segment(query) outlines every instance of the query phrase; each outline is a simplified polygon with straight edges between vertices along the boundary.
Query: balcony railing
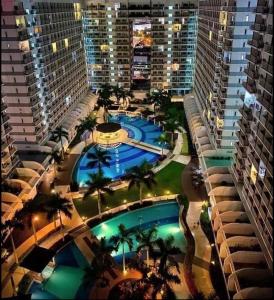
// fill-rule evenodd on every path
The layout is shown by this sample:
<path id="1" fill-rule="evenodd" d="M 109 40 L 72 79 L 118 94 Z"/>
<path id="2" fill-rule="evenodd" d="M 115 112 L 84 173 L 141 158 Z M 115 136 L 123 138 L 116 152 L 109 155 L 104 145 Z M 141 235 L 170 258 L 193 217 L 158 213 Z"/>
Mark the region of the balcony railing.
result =
<path id="1" fill-rule="evenodd" d="M 257 90 L 256 87 L 255 83 L 253 83 L 243 82 L 243 85 L 248 92 L 252 94 L 252 93 L 256 93 Z"/>
<path id="2" fill-rule="evenodd" d="M 261 61 L 261 57 L 259 56 L 255 56 L 251 54 L 247 54 L 249 55 L 246 55 L 246 59 L 254 63 L 255 64 L 259 64 Z"/>

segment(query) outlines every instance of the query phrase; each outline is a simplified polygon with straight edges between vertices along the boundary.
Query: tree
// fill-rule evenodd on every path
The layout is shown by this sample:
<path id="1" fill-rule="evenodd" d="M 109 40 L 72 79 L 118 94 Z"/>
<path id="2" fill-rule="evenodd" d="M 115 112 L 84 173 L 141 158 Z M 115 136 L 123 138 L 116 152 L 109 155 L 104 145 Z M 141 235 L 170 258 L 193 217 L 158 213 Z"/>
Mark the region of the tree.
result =
<path id="1" fill-rule="evenodd" d="M 60 154 L 58 150 L 53 150 L 50 154 L 50 161 L 53 165 L 54 171 L 54 177 L 56 177 L 56 163 L 58 166 L 61 162 L 61 158 Z"/>
<path id="2" fill-rule="evenodd" d="M 95 256 L 91 264 L 91 266 L 85 269 L 85 274 L 83 280 L 84 280 L 84 284 L 85 286 L 89 286 L 95 280 L 99 280 L 100 282 L 100 286 L 103 287 L 108 285 L 109 281 L 105 274 L 107 270 L 115 265 L 115 262 L 111 255 L 112 251 L 116 249 L 112 244 L 108 243 L 105 237 L 103 237 L 98 241 L 100 242 L 93 242 L 92 247 Z"/>
<path id="3" fill-rule="evenodd" d="M 57 142 L 61 142 L 62 158 L 64 158 L 64 147 L 62 138 L 64 137 L 65 138 L 68 140 L 69 140 L 68 132 L 61 126 L 57 127 L 53 132 L 52 130 L 52 139 Z"/>
<path id="4" fill-rule="evenodd" d="M 153 254 L 154 260 L 158 258 L 159 260 L 160 258 L 159 268 L 159 272 L 164 272 L 169 264 L 170 267 L 171 266 L 175 266 L 178 272 L 179 272 L 179 266 L 177 261 L 175 260 L 174 255 L 181 254 L 182 252 L 179 248 L 173 245 L 174 243 L 174 236 L 170 235 L 165 239 L 159 238 L 155 241 L 155 245 L 157 246 L 158 250 L 159 251 L 154 251 Z"/>
<path id="5" fill-rule="evenodd" d="M 16 218 L 12 218 L 14 219 L 8 220 L 4 223 L 5 224 L 1 223 L 1 242 L 3 242 L 5 233 L 10 237 L 13 253 L 15 261 L 18 265 L 18 257 L 13 237 L 12 232 L 13 229 L 18 228 L 22 230 L 24 229 L 24 225 L 22 221 Z"/>
<path id="6" fill-rule="evenodd" d="M 91 179 L 85 183 L 88 185 L 88 191 L 85 193 L 84 198 L 86 198 L 88 194 L 89 195 L 95 193 L 93 192 L 97 192 L 98 198 L 98 212 L 100 216 L 102 212 L 101 203 L 106 201 L 105 197 L 104 196 L 104 192 L 110 195 L 111 195 L 115 192 L 113 190 L 107 187 L 111 182 L 111 178 L 104 177 L 102 170 L 98 169 L 98 173 L 92 174 L 88 174 L 88 175 Z"/>
<path id="7" fill-rule="evenodd" d="M 94 153 L 87 153 L 87 158 L 90 160 L 87 165 L 89 168 L 93 168 L 98 165 L 98 169 L 100 170 L 102 169 L 102 165 L 108 167 L 110 167 L 110 165 L 109 161 L 111 160 L 111 156 L 110 155 L 109 156 L 107 151 L 103 150 L 98 147 L 96 147 Z"/>
<path id="8" fill-rule="evenodd" d="M 168 145 L 169 139 L 166 133 L 162 133 L 159 137 L 154 140 L 155 142 L 160 144 L 161 148 L 161 156 L 163 156 L 163 153 L 164 147 L 167 143 Z"/>
<path id="9" fill-rule="evenodd" d="M 136 239 L 139 243 L 139 244 L 137 248 L 137 252 L 141 251 L 140 250 L 145 248 L 146 249 L 147 257 L 147 265 L 149 265 L 149 252 L 153 252 L 153 247 L 157 234 L 157 230 L 155 226 L 152 226 L 147 232 L 139 230 L 137 231 L 136 235 Z"/>
<path id="10" fill-rule="evenodd" d="M 112 100 L 111 102 L 110 98 L 112 94 L 112 88 L 110 85 L 106 84 L 105 85 L 101 85 L 101 86 L 98 92 L 99 96 L 97 101 L 97 105 L 100 107 L 103 107 L 106 117 L 105 115 L 105 122 L 107 122 L 108 107 L 112 105 Z"/>
<path id="11" fill-rule="evenodd" d="M 88 116 L 84 119 L 79 121 L 82 122 L 79 125 L 75 126 L 75 130 L 76 129 L 78 134 L 81 135 L 87 130 L 91 131 L 92 135 L 92 141 L 93 139 L 93 131 L 96 125 L 96 119 L 91 116 Z M 86 134 L 84 137 L 85 141 L 85 146 L 86 144 Z"/>
<path id="12" fill-rule="evenodd" d="M 48 220 L 53 220 L 56 228 L 56 216 L 58 215 L 59 217 L 61 228 L 63 239 L 64 241 L 64 233 L 62 229 L 63 227 L 62 216 L 62 212 L 67 218 L 72 218 L 72 215 L 73 205 L 70 200 L 61 197 L 60 195 L 56 194 L 53 194 L 49 195 L 43 195 L 42 197 L 44 196 L 43 211 L 46 212 Z"/>
<path id="13" fill-rule="evenodd" d="M 132 91 L 128 90 L 122 90 L 121 97 L 123 100 L 123 105 L 124 107 L 127 99 L 127 98 L 131 99 L 134 98 L 134 95 Z"/>
<path id="14" fill-rule="evenodd" d="M 169 120 L 164 123 L 164 127 L 165 131 L 170 132 L 171 134 L 171 144 L 173 147 L 174 143 L 174 131 L 176 130 L 180 132 L 182 132 L 181 126 L 179 122 L 175 120 L 169 119 L 167 119 Z"/>
<path id="15" fill-rule="evenodd" d="M 35 242 L 37 245 L 37 237 L 34 222 L 37 218 L 37 213 L 39 213 L 44 212 L 43 199 L 38 196 L 24 203 L 24 204 L 23 208 L 18 211 L 15 212 L 14 217 L 18 220 L 22 221 L 22 223 L 25 219 L 28 226 L 28 227 L 32 227 L 33 234 L 34 236 Z"/>
<path id="16" fill-rule="evenodd" d="M 156 185 L 155 176 L 154 172 L 151 170 L 151 166 L 147 161 L 143 161 L 143 163 L 139 166 L 135 166 L 127 171 L 126 178 L 129 182 L 128 188 L 129 190 L 134 186 L 135 186 L 140 189 L 139 190 L 139 194 L 140 202 L 142 205 L 142 196 L 143 186 L 145 185 L 148 189 L 152 189 L 152 185 Z"/>
<path id="17" fill-rule="evenodd" d="M 121 99 L 124 92 L 123 88 L 119 87 L 118 83 L 117 85 L 113 86 L 112 87 L 112 92 L 116 98 L 117 104 L 119 104 L 120 100 Z"/>
<path id="18" fill-rule="evenodd" d="M 156 90 L 158 91 L 154 91 L 150 94 L 147 94 L 147 99 L 148 103 L 154 104 L 154 114 L 156 110 L 156 107 L 158 107 L 163 111 L 167 110 L 167 109 L 170 105 L 171 101 L 171 97 L 168 91 L 164 90 Z"/>
<path id="19" fill-rule="evenodd" d="M 123 270 L 124 274 L 126 272 L 125 255 L 125 244 L 127 244 L 129 248 L 130 252 L 131 251 L 133 247 L 133 242 L 131 237 L 130 239 L 130 235 L 133 233 L 131 231 L 126 229 L 125 225 L 121 224 L 118 227 L 119 231 L 118 235 L 113 236 L 110 238 L 110 242 L 114 243 L 115 246 L 118 251 L 119 246 L 122 245 L 123 265 Z"/>

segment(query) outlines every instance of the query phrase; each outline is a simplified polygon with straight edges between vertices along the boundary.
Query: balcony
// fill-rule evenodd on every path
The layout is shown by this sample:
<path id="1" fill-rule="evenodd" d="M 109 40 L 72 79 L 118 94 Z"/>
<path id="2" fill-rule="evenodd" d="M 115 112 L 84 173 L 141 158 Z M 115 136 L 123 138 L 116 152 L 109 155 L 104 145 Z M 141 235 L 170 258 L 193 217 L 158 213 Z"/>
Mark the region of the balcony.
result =
<path id="1" fill-rule="evenodd" d="M 259 49 L 262 48 L 263 48 L 264 44 L 263 40 L 261 39 L 263 38 L 258 39 L 260 38 L 254 38 L 253 36 L 253 39 L 248 41 L 247 43 L 251 46 L 252 46 Z"/>
<path id="2" fill-rule="evenodd" d="M 263 69 L 268 72 L 268 73 L 273 74 L 273 67 L 272 69 L 273 65 L 272 60 L 266 61 L 264 58 L 261 64 L 262 69 Z"/>
<path id="3" fill-rule="evenodd" d="M 249 27 L 251 28 L 251 29 L 255 31 L 262 32 L 266 31 L 266 25 L 262 23 L 261 24 L 257 23 L 255 23 Z"/>
<path id="4" fill-rule="evenodd" d="M 8 106 L 7 105 L 7 104 L 2 101 L 1 102 L 1 112 L 5 110 L 5 108 L 6 110 Z"/>
<path id="5" fill-rule="evenodd" d="M 252 114 L 252 109 L 249 108 L 245 106 L 241 108 L 240 107 L 239 111 L 246 120 L 251 121 L 253 117 Z"/>
<path id="6" fill-rule="evenodd" d="M 248 82 L 243 82 L 243 85 L 248 92 L 252 94 L 255 93 L 256 93 L 257 90 L 256 87 L 255 81 L 251 82 L 250 81 Z"/>
<path id="7" fill-rule="evenodd" d="M 266 33 L 269 34 L 271 34 L 272 36 L 273 32 L 273 26 L 272 25 L 268 25 L 266 29 Z"/>
<path id="8" fill-rule="evenodd" d="M 261 57 L 259 55 L 257 56 L 251 54 L 247 54 L 249 55 L 246 55 L 246 59 L 251 62 L 255 64 L 259 64 L 261 61 Z"/>
<path id="9" fill-rule="evenodd" d="M 272 82 L 268 81 L 263 77 L 261 77 L 259 81 L 259 83 L 265 90 L 271 94 L 272 94 L 273 91 L 273 87 Z"/>
<path id="10" fill-rule="evenodd" d="M 272 55 L 273 52 L 273 48 L 271 44 L 265 43 L 264 46 L 264 48 L 263 48 L 265 52 L 271 55 Z"/>
<path id="11" fill-rule="evenodd" d="M 259 77 L 258 71 L 256 71 L 256 70 L 249 67 L 249 68 L 244 69 L 244 72 L 252 79 L 258 79 Z"/>

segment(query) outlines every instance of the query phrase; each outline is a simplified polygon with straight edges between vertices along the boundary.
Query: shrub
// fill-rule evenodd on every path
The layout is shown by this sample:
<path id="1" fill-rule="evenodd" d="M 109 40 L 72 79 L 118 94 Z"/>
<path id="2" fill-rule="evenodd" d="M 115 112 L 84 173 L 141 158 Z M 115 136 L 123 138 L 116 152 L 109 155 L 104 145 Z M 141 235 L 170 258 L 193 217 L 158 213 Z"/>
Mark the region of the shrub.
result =
<path id="1" fill-rule="evenodd" d="M 186 196 L 185 195 L 181 195 L 181 194 L 177 196 L 177 200 L 179 201 L 180 205 L 183 205 L 187 212 L 189 207 L 189 202 Z"/>
<path id="2" fill-rule="evenodd" d="M 70 191 L 73 192 L 78 192 L 79 190 L 79 186 L 78 182 L 74 181 L 73 180 L 70 184 Z"/>

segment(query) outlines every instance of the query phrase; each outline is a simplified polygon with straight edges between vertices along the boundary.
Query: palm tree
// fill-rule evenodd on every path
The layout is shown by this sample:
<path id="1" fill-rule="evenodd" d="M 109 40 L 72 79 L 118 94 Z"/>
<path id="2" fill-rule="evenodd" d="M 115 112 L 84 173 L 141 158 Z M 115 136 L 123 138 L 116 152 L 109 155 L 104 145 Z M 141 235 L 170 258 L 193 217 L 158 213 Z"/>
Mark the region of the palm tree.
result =
<path id="1" fill-rule="evenodd" d="M 15 212 L 14 216 L 16 219 L 21 221 L 26 220 L 27 225 L 32 228 L 33 233 L 36 245 L 38 243 L 37 241 L 36 228 L 35 230 L 34 220 L 35 222 L 37 217 L 36 215 L 37 213 L 44 212 L 43 201 L 44 200 L 39 197 L 35 197 L 35 198 L 28 201 L 24 204 L 23 208 L 18 211 Z"/>
<path id="2" fill-rule="evenodd" d="M 100 107 L 103 107 L 105 114 L 105 121 L 106 123 L 108 119 L 107 117 L 109 105 L 110 107 L 112 104 L 112 100 L 111 102 L 110 98 L 112 94 L 112 87 L 108 84 L 104 84 L 106 85 L 101 85 L 101 86 L 98 92 L 99 96 L 97 101 L 97 105 Z"/>
<path id="3" fill-rule="evenodd" d="M 129 248 L 130 252 L 132 250 L 133 246 L 133 241 L 131 237 L 130 239 L 130 235 L 133 233 L 131 231 L 126 229 L 125 225 L 121 224 L 118 226 L 119 232 L 117 236 L 113 236 L 110 238 L 110 242 L 114 243 L 115 246 L 118 251 L 119 246 L 122 245 L 123 265 L 123 270 L 124 274 L 126 272 L 125 255 L 125 244 L 127 244 Z"/>
<path id="4" fill-rule="evenodd" d="M 161 148 L 161 156 L 163 156 L 164 145 L 166 145 L 169 141 L 169 139 L 166 133 L 162 133 L 159 137 L 154 140 L 156 142 L 160 144 Z"/>
<path id="5" fill-rule="evenodd" d="M 69 139 L 68 132 L 61 126 L 57 127 L 53 132 L 52 130 L 52 139 L 57 142 L 61 142 L 62 158 L 64 158 L 64 149 L 62 137 L 63 139 L 63 137 L 67 139 L 68 141 Z"/>
<path id="6" fill-rule="evenodd" d="M 160 107 L 161 110 L 165 110 L 170 104 L 171 98 L 169 92 L 164 90 L 156 90 L 158 91 L 154 91 L 150 94 L 147 94 L 147 101 L 152 104 L 154 104 L 154 114 L 157 106 Z"/>
<path id="7" fill-rule="evenodd" d="M 14 218 L 10 220 L 7 220 L 3 225 L 1 222 L 1 242 L 2 240 L 3 242 L 5 233 L 10 237 L 13 253 L 16 264 L 18 264 L 18 257 L 13 237 L 12 232 L 13 229 L 18 228 L 22 230 L 24 229 L 24 225 L 21 220 L 17 219 L 18 218 Z"/>
<path id="8" fill-rule="evenodd" d="M 112 92 L 116 98 L 117 102 L 118 105 L 120 100 L 121 99 L 124 92 L 123 88 L 119 87 L 118 83 L 117 85 L 113 86 L 112 87 Z"/>
<path id="9" fill-rule="evenodd" d="M 52 194 L 50 195 L 40 195 L 45 198 L 44 199 L 43 207 L 43 211 L 46 212 L 48 220 L 53 220 L 56 228 L 56 215 L 60 216 L 59 217 L 61 228 L 63 239 L 64 242 L 64 231 L 62 230 L 63 226 L 62 217 L 62 212 L 67 218 L 72 218 L 72 215 L 73 205 L 70 200 L 61 197 L 60 195 L 56 194 Z"/>
<path id="10" fill-rule="evenodd" d="M 91 116 L 87 116 L 85 119 L 81 120 L 80 119 L 81 123 L 79 125 L 75 126 L 75 130 L 76 129 L 78 134 L 81 135 L 87 130 L 91 131 L 92 135 L 92 141 L 93 139 L 93 131 L 96 125 L 96 119 Z M 85 146 L 86 144 L 86 134 L 84 137 L 85 141 Z"/>
<path id="11" fill-rule="evenodd" d="M 123 100 L 123 106 L 125 106 L 126 99 L 128 98 L 130 99 L 134 98 L 134 95 L 132 91 L 130 90 L 122 90 L 121 97 Z"/>
<path id="12" fill-rule="evenodd" d="M 153 252 L 153 245 L 155 241 L 155 239 L 157 235 L 157 230 L 155 226 L 152 226 L 147 232 L 139 230 L 137 231 L 136 235 L 136 239 L 139 243 L 138 247 L 137 248 L 137 252 L 144 248 L 146 249 L 147 257 L 147 265 L 149 265 L 149 252 Z"/>
<path id="13" fill-rule="evenodd" d="M 142 205 L 142 196 L 143 186 L 145 185 L 148 189 L 152 189 L 152 185 L 156 185 L 155 176 L 154 172 L 151 170 L 151 166 L 147 161 L 143 161 L 143 163 L 139 166 L 135 166 L 127 171 L 126 177 L 129 181 L 128 189 L 130 189 L 134 186 L 135 186 L 139 188 L 139 194 L 140 202 Z"/>
<path id="14" fill-rule="evenodd" d="M 116 263 L 111 255 L 112 251 L 117 250 L 112 244 L 108 243 L 106 237 L 100 237 L 102 238 L 98 241 L 100 242 L 93 242 L 93 251 L 97 259 L 99 259 L 104 263 L 108 264 L 109 267 L 113 266 Z"/>
<path id="15" fill-rule="evenodd" d="M 179 272 L 179 266 L 177 261 L 175 260 L 174 255 L 181 254 L 182 252 L 179 248 L 173 245 L 175 240 L 173 235 L 169 235 L 165 240 L 161 238 L 158 238 L 155 242 L 156 247 L 157 245 L 158 251 L 155 250 L 153 254 L 154 259 L 155 261 L 158 257 L 160 259 L 159 268 L 159 272 L 164 272 L 168 265 L 171 266 L 175 266 L 178 272 Z"/>
<path id="16" fill-rule="evenodd" d="M 87 158 L 90 160 L 87 165 L 88 167 L 93 168 L 97 165 L 98 165 L 98 169 L 100 170 L 102 169 L 102 165 L 108 167 L 110 167 L 110 165 L 109 161 L 111 160 L 111 156 L 110 155 L 109 156 L 107 151 L 103 150 L 98 147 L 96 147 L 94 153 L 89 153 L 87 154 Z"/>
<path id="17" fill-rule="evenodd" d="M 99 168 L 98 173 L 92 174 L 88 174 L 89 178 L 90 176 L 90 181 L 85 182 L 88 186 L 88 191 L 85 193 L 84 198 L 86 198 L 88 194 L 89 195 L 95 193 L 93 192 L 97 192 L 98 198 L 98 212 L 101 217 L 102 210 L 101 207 L 101 203 L 106 201 L 103 192 L 107 193 L 107 194 L 111 195 L 115 192 L 113 190 L 107 187 L 111 182 L 111 178 L 104 177 L 103 173 L 101 169 L 100 170 Z"/>
<path id="18" fill-rule="evenodd" d="M 170 119 L 164 123 L 164 128 L 166 131 L 171 133 L 171 144 L 173 147 L 174 143 L 174 131 L 176 130 L 180 132 L 182 132 L 181 126 L 179 122 L 175 120 L 171 119 Z"/>
<path id="19" fill-rule="evenodd" d="M 60 164 L 61 163 L 61 159 L 60 154 L 58 150 L 53 150 L 50 154 L 50 162 L 53 164 L 54 168 L 54 177 L 56 177 L 56 164 Z"/>

